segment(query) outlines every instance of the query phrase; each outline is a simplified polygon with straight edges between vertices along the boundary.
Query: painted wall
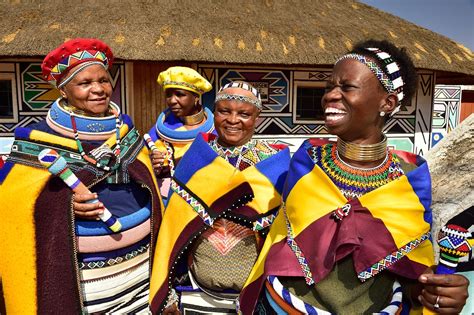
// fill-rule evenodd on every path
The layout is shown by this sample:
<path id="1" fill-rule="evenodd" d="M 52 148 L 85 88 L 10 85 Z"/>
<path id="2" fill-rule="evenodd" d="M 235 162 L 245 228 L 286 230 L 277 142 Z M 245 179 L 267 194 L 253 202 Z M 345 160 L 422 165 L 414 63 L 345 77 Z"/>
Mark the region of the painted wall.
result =
<path id="1" fill-rule="evenodd" d="M 302 68 L 241 66 L 206 64 L 198 64 L 194 67 L 215 86 L 212 91 L 203 95 L 202 103 L 212 109 L 216 91 L 223 85 L 232 80 L 243 80 L 251 82 L 261 91 L 264 108 L 256 128 L 256 136 L 276 142 L 289 144 L 293 152 L 308 137 L 330 137 L 322 121 L 311 119 L 302 120 L 296 116 L 296 91 L 298 87 L 312 85 L 323 88 L 326 80 L 331 72 L 331 68 Z M 389 145 L 395 148 L 423 154 L 459 123 L 461 90 L 459 86 L 435 86 L 436 76 L 432 71 L 419 71 L 419 85 L 410 105 L 404 108 L 388 121 L 385 130 L 389 139 Z M 121 106 L 123 112 L 131 114 L 140 132 L 146 131 L 152 126 L 158 114 L 165 108 L 163 94 L 155 79 L 159 72 L 174 64 L 168 63 L 128 62 L 124 63 L 117 62 L 111 69 L 114 91 L 112 99 Z M 0 138 L 12 138 L 14 128 L 27 126 L 44 118 L 51 103 L 59 96 L 58 92 L 41 78 L 40 61 L 22 61 L 0 62 L 0 79 L 12 78 L 14 86 L 14 111 L 11 117 L 0 117 Z M 8 145 L 3 141 L 0 145 L 0 154 L 8 150 Z"/>

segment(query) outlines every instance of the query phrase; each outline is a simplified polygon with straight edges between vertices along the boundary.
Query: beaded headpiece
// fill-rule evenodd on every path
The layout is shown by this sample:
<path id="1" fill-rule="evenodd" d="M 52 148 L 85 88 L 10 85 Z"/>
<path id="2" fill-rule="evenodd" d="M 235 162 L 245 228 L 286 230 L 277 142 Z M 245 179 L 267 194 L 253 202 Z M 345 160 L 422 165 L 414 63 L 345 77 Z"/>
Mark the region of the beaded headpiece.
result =
<path id="1" fill-rule="evenodd" d="M 262 103 L 260 94 L 258 90 L 247 83 L 243 82 L 231 82 L 221 87 L 221 88 L 217 94 L 215 101 L 216 102 L 223 100 L 235 100 L 249 103 L 255 106 L 260 110 L 262 110 Z M 256 99 L 251 98 L 243 95 L 236 94 L 232 94 L 224 93 L 223 91 L 229 88 L 240 88 L 251 92 L 256 98 Z"/>
<path id="2" fill-rule="evenodd" d="M 340 61 L 346 59 L 354 59 L 366 65 L 371 70 L 388 93 L 396 93 L 398 100 L 398 105 L 390 115 L 393 115 L 400 110 L 400 106 L 404 96 L 403 90 L 404 82 L 401 76 L 400 67 L 389 53 L 382 51 L 378 48 L 366 48 L 366 50 L 373 52 L 382 65 L 384 69 L 381 69 L 379 65 L 370 58 L 360 54 L 355 53 L 351 53 L 344 55 L 337 60 L 336 64 Z"/>
<path id="3" fill-rule="evenodd" d="M 72 79 L 75 75 L 85 68 L 91 65 L 96 64 L 102 65 L 106 70 L 113 63 L 113 54 L 110 48 L 103 42 L 97 39 L 75 38 L 64 43 L 49 53 L 45 58 L 41 66 L 44 79 L 54 86 L 59 87 L 63 86 Z M 62 81 L 68 73 L 70 69 L 79 65 L 83 64 L 79 67 L 63 81 Z"/>
<path id="4" fill-rule="evenodd" d="M 158 84 L 162 85 L 164 90 L 171 88 L 182 89 L 190 91 L 200 95 L 211 90 L 212 86 L 208 81 L 195 70 L 191 68 L 179 66 L 174 66 L 160 73 L 157 79 Z"/>

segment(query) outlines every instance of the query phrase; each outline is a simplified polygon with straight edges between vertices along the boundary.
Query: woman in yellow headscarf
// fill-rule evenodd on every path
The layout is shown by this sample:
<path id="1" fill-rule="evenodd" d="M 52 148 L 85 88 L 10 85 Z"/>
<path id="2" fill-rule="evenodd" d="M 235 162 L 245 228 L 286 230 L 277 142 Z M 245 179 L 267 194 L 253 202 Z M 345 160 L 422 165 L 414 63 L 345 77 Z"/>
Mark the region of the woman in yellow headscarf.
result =
<path id="1" fill-rule="evenodd" d="M 213 86 L 195 70 L 187 67 L 175 66 L 167 69 L 159 74 L 157 81 L 164 89 L 166 96 L 166 103 L 168 108 L 160 114 L 155 124 L 150 130 L 148 134 L 150 140 L 153 141 L 158 150 L 152 151 L 152 163 L 156 174 L 162 179 L 160 184 L 161 188 L 161 192 L 165 202 L 169 191 L 170 179 L 178 162 L 187 150 L 194 139 L 201 132 L 210 133 L 214 132 L 213 116 L 212 112 L 200 103 L 200 98 L 202 94 L 211 90 Z"/>

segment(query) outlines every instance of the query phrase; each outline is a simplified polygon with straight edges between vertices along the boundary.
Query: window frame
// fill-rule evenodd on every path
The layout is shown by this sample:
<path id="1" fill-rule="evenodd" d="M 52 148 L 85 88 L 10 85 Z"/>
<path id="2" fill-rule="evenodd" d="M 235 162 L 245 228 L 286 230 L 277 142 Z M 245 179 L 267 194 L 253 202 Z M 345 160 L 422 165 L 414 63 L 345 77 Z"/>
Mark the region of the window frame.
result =
<path id="1" fill-rule="evenodd" d="M 300 124 L 324 124 L 324 120 L 312 119 L 306 119 L 308 118 L 302 119 L 297 117 L 298 103 L 297 104 L 298 96 L 297 98 L 298 92 L 298 87 L 313 88 L 319 88 L 324 90 L 326 87 L 326 81 L 294 81 L 293 86 L 293 104 L 292 113 L 293 123 Z"/>
<path id="2" fill-rule="evenodd" d="M 16 82 L 16 78 L 15 73 L 4 72 L 0 72 L 0 80 L 5 81 L 9 81 L 11 82 L 12 96 L 12 115 L 10 116 L 0 116 L 0 123 L 12 123 L 17 122 L 18 110 L 17 88 Z"/>

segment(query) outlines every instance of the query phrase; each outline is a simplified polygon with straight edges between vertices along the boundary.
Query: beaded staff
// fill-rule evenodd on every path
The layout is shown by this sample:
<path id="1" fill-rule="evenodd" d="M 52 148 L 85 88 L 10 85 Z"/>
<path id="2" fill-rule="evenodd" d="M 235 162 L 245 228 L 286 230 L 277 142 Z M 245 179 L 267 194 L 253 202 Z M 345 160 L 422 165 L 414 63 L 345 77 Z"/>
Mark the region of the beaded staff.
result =
<path id="1" fill-rule="evenodd" d="M 146 133 L 143 137 L 148 147 L 151 151 L 159 151 L 155 144 L 150 135 Z M 168 151 L 163 162 L 163 166 L 167 166 L 170 165 L 169 160 L 169 154 Z"/>
<path id="2" fill-rule="evenodd" d="M 68 166 L 66 160 L 62 157 L 53 149 L 45 149 L 39 153 L 38 161 L 51 173 L 60 177 L 71 189 L 74 193 L 85 194 L 91 194 L 90 190 L 80 181 Z M 119 232 L 122 227 L 118 219 L 112 215 L 108 209 L 104 207 L 103 213 L 99 214 L 99 218 L 103 221 L 110 230 L 114 232 Z M 99 202 L 98 198 L 88 201 L 86 203 L 95 203 Z"/>
<path id="3" fill-rule="evenodd" d="M 447 226 L 443 226 L 438 235 L 438 244 L 440 248 L 440 259 L 436 271 L 437 274 L 451 274 L 455 272 L 460 258 L 468 255 L 472 248 L 469 239 L 473 237 L 468 230 L 460 226 L 452 224 L 448 224 Z"/>

